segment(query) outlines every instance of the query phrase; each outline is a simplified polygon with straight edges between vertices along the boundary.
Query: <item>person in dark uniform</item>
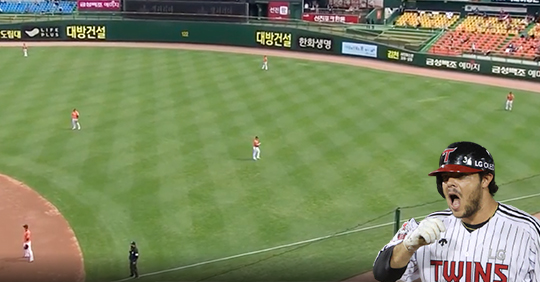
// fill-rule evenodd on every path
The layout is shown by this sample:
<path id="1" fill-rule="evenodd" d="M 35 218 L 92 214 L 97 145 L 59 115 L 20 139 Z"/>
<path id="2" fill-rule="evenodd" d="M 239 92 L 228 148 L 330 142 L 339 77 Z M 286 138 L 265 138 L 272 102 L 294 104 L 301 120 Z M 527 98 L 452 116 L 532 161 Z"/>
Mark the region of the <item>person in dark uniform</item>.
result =
<path id="1" fill-rule="evenodd" d="M 129 253 L 130 269 L 131 277 L 133 277 L 138 278 L 137 261 L 139 257 L 139 254 L 138 249 L 135 242 L 133 241 L 132 240 Z"/>

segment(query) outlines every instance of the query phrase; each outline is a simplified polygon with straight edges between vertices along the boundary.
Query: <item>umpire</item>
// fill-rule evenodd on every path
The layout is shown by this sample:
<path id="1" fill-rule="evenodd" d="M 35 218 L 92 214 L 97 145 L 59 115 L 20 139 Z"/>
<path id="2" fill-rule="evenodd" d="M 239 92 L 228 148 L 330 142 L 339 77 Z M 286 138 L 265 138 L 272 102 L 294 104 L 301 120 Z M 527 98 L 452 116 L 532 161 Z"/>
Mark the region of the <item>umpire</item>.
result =
<path id="1" fill-rule="evenodd" d="M 132 240 L 129 253 L 130 269 L 131 277 L 133 277 L 138 278 L 137 261 L 139 257 L 139 254 L 138 249 L 135 242 L 133 241 Z"/>

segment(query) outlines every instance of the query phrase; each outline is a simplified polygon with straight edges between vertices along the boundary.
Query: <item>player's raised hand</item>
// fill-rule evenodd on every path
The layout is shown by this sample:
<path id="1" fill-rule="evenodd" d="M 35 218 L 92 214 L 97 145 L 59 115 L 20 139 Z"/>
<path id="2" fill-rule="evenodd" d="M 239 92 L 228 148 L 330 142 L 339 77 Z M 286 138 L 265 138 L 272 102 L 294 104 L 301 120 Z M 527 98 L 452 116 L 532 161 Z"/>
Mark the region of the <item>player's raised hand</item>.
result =
<path id="1" fill-rule="evenodd" d="M 408 233 L 404 239 L 403 243 L 405 247 L 409 250 L 415 250 L 422 246 L 431 244 L 438 241 L 441 236 L 441 232 L 445 232 L 446 228 L 441 220 L 437 218 L 427 218 L 420 222 L 419 226 L 412 232 Z"/>

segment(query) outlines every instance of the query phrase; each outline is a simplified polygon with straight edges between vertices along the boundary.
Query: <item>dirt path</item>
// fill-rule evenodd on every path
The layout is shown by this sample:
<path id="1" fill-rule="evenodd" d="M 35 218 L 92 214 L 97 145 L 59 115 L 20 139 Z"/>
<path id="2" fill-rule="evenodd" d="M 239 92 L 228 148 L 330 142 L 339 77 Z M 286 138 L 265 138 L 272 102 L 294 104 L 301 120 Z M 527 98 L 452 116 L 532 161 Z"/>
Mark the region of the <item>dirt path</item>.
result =
<path id="1" fill-rule="evenodd" d="M 55 207 L 30 188 L 19 182 L 4 175 L 0 175 L 0 216 L 2 229 L 0 233 L 0 281 L 11 282 L 19 281 L 38 282 L 54 281 L 63 282 L 67 281 L 82 282 L 85 277 L 82 254 L 74 234 L 67 222 Z M 28 224 L 32 234 L 32 247 L 34 254 L 34 261 L 30 263 L 23 256 L 22 242 L 24 224 Z"/>
<path id="2" fill-rule="evenodd" d="M 370 68 L 379 70 L 452 80 L 509 88 L 515 90 L 522 90 L 540 93 L 540 83 L 505 78 L 501 78 L 450 71 L 423 68 L 398 64 L 382 61 L 351 57 L 324 55 L 268 49 L 205 45 L 166 43 L 137 43 L 103 42 L 28 42 L 30 57 L 34 46 L 84 46 L 140 48 L 155 48 L 197 50 L 265 55 L 270 57 L 269 64 L 271 65 L 271 56 L 304 59 L 323 62 L 330 62 Z M 22 228 L 18 229 L 23 221 L 27 222 L 41 213 L 40 219 L 44 217 L 50 220 L 51 224 L 45 224 L 40 220 L 33 224 L 36 234 L 36 247 L 38 259 L 46 256 L 49 249 L 53 250 L 56 243 L 62 242 L 64 247 L 69 246 L 71 248 L 55 248 L 66 253 L 61 256 L 56 257 L 57 261 L 69 257 L 80 256 L 76 240 L 68 236 L 69 231 L 61 231 L 65 238 L 57 237 L 53 239 L 46 239 L 49 237 L 41 237 L 50 234 L 48 230 L 69 230 L 66 222 L 60 219 L 60 215 L 55 216 L 47 215 L 47 209 L 32 212 L 31 208 L 41 206 L 37 204 L 29 205 L 30 201 L 38 201 L 35 193 L 27 192 L 26 196 L 15 190 L 16 186 L 2 180 L 0 187 L 7 186 L 12 188 L 0 190 L 0 206 L 5 208 L 0 210 L 0 215 L 4 215 L 9 227 L 8 233 L 11 235 L 3 240 L 6 235 L 0 233 L 0 242 L 16 242 L 6 247 L 10 250 L 9 255 L 3 255 L 0 259 L 0 273 L 4 273 L 4 265 L 9 266 L 13 269 L 25 270 L 36 266 L 22 263 L 15 259 L 22 254 L 17 244 Z M 344 280 L 348 282 L 371 282 L 375 281 L 371 272 L 370 272 Z M 15 212 L 6 208 L 11 204 L 1 202 L 6 196 L 14 199 L 12 203 L 20 203 L 13 205 Z M 21 47 L 21 43 L 15 42 L 0 43 L 0 47 Z M 82 259 L 73 259 L 74 263 L 78 264 L 83 260 Z M 64 227 L 51 228 L 55 224 L 60 224 Z M 499 93 L 503 98 L 506 93 Z M 49 241 L 50 244 L 39 245 Z M 80 273 L 71 275 L 76 275 L 80 278 Z M 45 200 L 41 200 L 42 207 Z M 24 274 L 30 275 L 32 271 Z M 25 198 L 24 203 L 21 198 Z M 43 267 L 47 264 L 43 262 Z M 74 264 L 73 269 L 77 268 Z M 540 218 L 538 213 L 536 217 Z"/>

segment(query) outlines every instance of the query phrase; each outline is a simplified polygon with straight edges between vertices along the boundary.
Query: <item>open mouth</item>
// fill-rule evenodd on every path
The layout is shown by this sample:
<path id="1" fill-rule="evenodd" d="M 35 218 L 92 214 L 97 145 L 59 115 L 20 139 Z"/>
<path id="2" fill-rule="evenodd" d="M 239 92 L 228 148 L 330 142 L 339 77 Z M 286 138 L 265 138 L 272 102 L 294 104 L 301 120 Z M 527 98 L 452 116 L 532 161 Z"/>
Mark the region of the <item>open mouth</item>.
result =
<path id="1" fill-rule="evenodd" d="M 450 201 L 450 205 L 452 209 L 456 210 L 459 209 L 460 205 L 460 198 L 457 194 L 453 193 L 450 193 L 448 197 L 449 197 Z"/>

